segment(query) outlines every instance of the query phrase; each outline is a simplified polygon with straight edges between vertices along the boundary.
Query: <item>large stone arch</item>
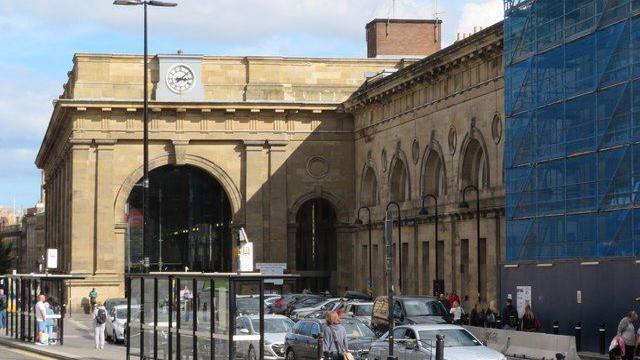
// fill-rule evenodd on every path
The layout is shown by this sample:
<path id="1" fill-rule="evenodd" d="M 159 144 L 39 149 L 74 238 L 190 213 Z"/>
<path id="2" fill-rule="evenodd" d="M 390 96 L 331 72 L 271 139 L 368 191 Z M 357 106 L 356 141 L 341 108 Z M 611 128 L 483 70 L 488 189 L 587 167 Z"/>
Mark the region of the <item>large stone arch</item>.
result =
<path id="1" fill-rule="evenodd" d="M 289 224 L 295 224 L 297 215 L 300 208 L 303 204 L 309 200 L 319 198 L 327 200 L 333 207 L 336 213 L 338 222 L 345 223 L 349 223 L 349 214 L 343 201 L 339 197 L 328 191 L 319 189 L 305 193 L 298 198 L 289 209 L 288 220 Z"/>
<path id="2" fill-rule="evenodd" d="M 427 146 L 424 151 L 422 156 L 421 163 L 419 179 L 419 184 L 420 196 L 426 195 L 426 189 L 424 188 L 424 184 L 426 179 L 428 168 L 428 161 L 431 154 L 435 154 L 439 159 L 441 168 L 444 173 L 444 183 L 445 183 L 443 195 L 444 195 L 448 192 L 447 179 L 447 175 L 446 166 L 443 149 L 440 144 L 437 140 L 432 140 Z"/>
<path id="3" fill-rule="evenodd" d="M 469 132 L 465 135 L 458 156 L 457 182 L 458 190 L 462 192 L 463 182 L 463 169 L 469 145 L 474 141 L 478 142 L 484 155 L 485 178 L 483 179 L 484 187 L 490 187 L 491 181 L 490 183 L 491 172 L 489 156 L 487 146 L 481 131 L 475 127 L 471 127 Z"/>
<path id="4" fill-rule="evenodd" d="M 390 200 L 391 198 L 391 190 L 394 173 L 394 169 L 396 168 L 398 162 L 401 162 L 403 167 L 404 167 L 406 187 L 406 197 L 403 201 L 409 201 L 412 197 L 412 190 L 411 186 L 412 184 L 409 166 L 410 163 L 407 159 L 406 154 L 402 150 L 398 149 L 391 160 L 388 168 L 387 187 Z"/>
<path id="5" fill-rule="evenodd" d="M 182 165 L 189 165 L 197 167 L 205 171 L 216 179 L 221 185 L 225 191 L 229 199 L 233 216 L 235 221 L 240 209 L 242 205 L 242 197 L 240 192 L 234 182 L 222 168 L 205 158 L 195 155 L 186 154 Z M 143 176 L 143 167 L 141 165 L 128 176 L 120 186 L 117 193 L 114 204 L 114 214 L 115 224 L 125 223 L 125 205 L 134 186 Z M 154 158 L 149 161 L 149 171 L 167 165 L 172 165 L 174 162 L 171 154 L 166 154 Z"/>

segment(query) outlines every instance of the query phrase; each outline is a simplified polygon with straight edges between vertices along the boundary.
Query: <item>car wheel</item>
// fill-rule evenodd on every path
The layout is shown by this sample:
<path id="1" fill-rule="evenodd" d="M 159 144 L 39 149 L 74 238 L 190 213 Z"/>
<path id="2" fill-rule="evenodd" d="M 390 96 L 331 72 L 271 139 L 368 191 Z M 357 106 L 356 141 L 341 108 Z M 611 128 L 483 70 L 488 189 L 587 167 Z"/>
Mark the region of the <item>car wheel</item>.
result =
<path id="1" fill-rule="evenodd" d="M 295 360 L 295 355 L 293 350 L 289 350 L 286 355 L 286 360 Z"/>
<path id="2" fill-rule="evenodd" d="M 257 359 L 256 354 L 253 347 L 252 346 L 249 350 L 248 356 L 248 360 L 255 360 Z"/>

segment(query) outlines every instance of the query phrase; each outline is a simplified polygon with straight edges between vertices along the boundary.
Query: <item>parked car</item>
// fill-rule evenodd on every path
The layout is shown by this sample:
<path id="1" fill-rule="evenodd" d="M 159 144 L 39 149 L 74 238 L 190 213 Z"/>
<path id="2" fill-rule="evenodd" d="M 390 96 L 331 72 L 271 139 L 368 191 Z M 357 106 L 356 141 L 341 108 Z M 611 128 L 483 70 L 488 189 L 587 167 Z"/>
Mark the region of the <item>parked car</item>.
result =
<path id="1" fill-rule="evenodd" d="M 394 298 L 393 316 L 396 325 L 415 324 L 445 324 L 450 322 L 450 317 L 443 305 L 439 302 L 437 298 L 432 296 L 399 296 Z M 374 301 L 371 320 L 371 328 L 378 334 L 382 334 L 388 331 L 389 324 L 388 299 L 386 296 L 380 296 Z"/>
<path id="2" fill-rule="evenodd" d="M 264 347 L 264 359 L 272 360 L 285 358 L 284 343 L 286 334 L 291 331 L 295 323 L 287 317 L 280 315 L 264 315 L 264 336 L 265 340 Z M 236 335 L 260 335 L 259 316 L 253 315 L 241 316 L 236 319 Z M 259 340 L 236 341 L 236 356 L 248 360 L 255 360 L 259 358 Z"/>
<path id="3" fill-rule="evenodd" d="M 334 310 L 342 302 L 341 298 L 329 298 L 320 302 L 308 307 L 302 307 L 294 309 L 291 312 L 290 318 L 295 321 L 305 317 L 314 312 L 319 311 L 324 312 Z M 314 302 L 314 300 L 310 302 Z"/>
<path id="4" fill-rule="evenodd" d="M 342 309 L 345 315 L 353 317 L 361 321 L 366 325 L 370 327 L 371 325 L 371 319 L 373 307 L 373 302 L 368 302 L 350 301 L 342 304 Z"/>
<path id="5" fill-rule="evenodd" d="M 111 310 L 107 312 L 107 320 L 105 324 L 105 339 L 114 342 L 125 342 L 125 330 L 127 319 L 127 305 L 117 305 L 110 308 Z M 132 305 L 132 318 L 136 317 L 139 310 L 139 305 Z"/>
<path id="6" fill-rule="evenodd" d="M 318 347 L 318 338 L 325 323 L 324 319 L 301 319 L 294 327 L 291 332 L 286 335 L 285 342 L 286 356 L 287 360 L 310 359 L 317 359 Z M 375 339 L 375 334 L 367 326 L 357 319 L 351 318 L 342 318 L 342 324 L 345 328 L 348 340 L 349 350 L 356 359 L 361 359 L 367 354 L 372 343 Z"/>
<path id="7" fill-rule="evenodd" d="M 288 303 L 293 301 L 299 297 L 306 294 L 283 294 L 280 298 L 276 299 L 268 308 L 268 312 L 275 314 L 284 314 L 287 310 Z"/>
<path id="8" fill-rule="evenodd" d="M 127 299 L 125 298 L 111 298 L 104 301 L 104 305 L 107 311 L 107 313 L 110 313 L 111 309 L 116 306 L 125 305 L 126 307 L 127 303 Z"/>
<path id="9" fill-rule="evenodd" d="M 444 335 L 444 358 L 448 360 L 507 360 L 504 355 L 486 346 L 478 339 L 465 329 L 459 326 L 446 324 L 419 324 L 417 325 L 403 325 L 394 328 L 394 356 L 399 359 L 416 360 L 431 359 L 435 354 L 436 335 Z M 388 355 L 388 334 L 386 334 L 371 345 L 368 355 L 368 360 L 386 360 Z"/>
<path id="10" fill-rule="evenodd" d="M 316 306 L 324 301 L 330 297 L 323 295 L 309 294 L 305 294 L 298 297 L 294 300 L 288 303 L 287 308 L 284 315 L 291 316 L 294 310 Z"/>

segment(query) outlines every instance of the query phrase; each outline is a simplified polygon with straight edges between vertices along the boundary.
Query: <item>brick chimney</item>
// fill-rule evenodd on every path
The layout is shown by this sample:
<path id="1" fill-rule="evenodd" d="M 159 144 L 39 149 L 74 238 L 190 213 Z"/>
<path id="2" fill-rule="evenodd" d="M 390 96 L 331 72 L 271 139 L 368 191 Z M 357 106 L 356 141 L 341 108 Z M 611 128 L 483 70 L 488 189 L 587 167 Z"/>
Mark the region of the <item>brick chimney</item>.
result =
<path id="1" fill-rule="evenodd" d="M 441 49 L 441 20 L 397 19 L 376 19 L 366 24 L 367 50 L 367 54 L 368 58 L 419 58 L 428 56 Z"/>

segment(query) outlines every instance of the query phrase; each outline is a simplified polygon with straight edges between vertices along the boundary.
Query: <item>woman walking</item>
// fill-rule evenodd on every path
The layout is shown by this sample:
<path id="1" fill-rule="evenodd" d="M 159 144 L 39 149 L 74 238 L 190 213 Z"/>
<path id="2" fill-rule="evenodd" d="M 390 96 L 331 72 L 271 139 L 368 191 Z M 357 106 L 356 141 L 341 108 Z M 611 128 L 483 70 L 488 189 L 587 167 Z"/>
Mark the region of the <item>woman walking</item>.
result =
<path id="1" fill-rule="evenodd" d="M 457 325 L 461 325 L 462 323 L 462 318 L 465 313 L 464 312 L 458 301 L 454 301 L 450 310 L 450 314 L 454 315 L 453 316 L 453 323 Z"/>
<path id="2" fill-rule="evenodd" d="M 537 331 L 536 320 L 535 316 L 529 304 L 528 303 L 525 307 L 525 312 L 522 318 L 521 326 L 523 331 L 532 332 L 533 332 Z"/>
<path id="3" fill-rule="evenodd" d="M 638 319 L 638 314 L 634 311 L 630 311 L 625 317 L 621 319 L 617 329 L 617 336 L 621 338 L 624 342 L 625 348 L 624 355 L 623 359 L 633 360 L 634 356 L 636 341 L 636 336 L 634 324 Z"/>
<path id="4" fill-rule="evenodd" d="M 338 314 L 334 311 L 331 311 L 326 314 L 326 324 L 323 329 L 323 344 L 322 342 L 323 350 L 324 360 L 343 360 L 348 352 L 348 341 L 345 328 L 341 324 L 341 320 Z"/>
<path id="5" fill-rule="evenodd" d="M 107 312 L 105 307 L 98 301 L 93 312 L 93 319 L 94 333 L 95 345 L 96 349 L 104 349 L 105 337 L 105 326 L 107 318 Z"/>

